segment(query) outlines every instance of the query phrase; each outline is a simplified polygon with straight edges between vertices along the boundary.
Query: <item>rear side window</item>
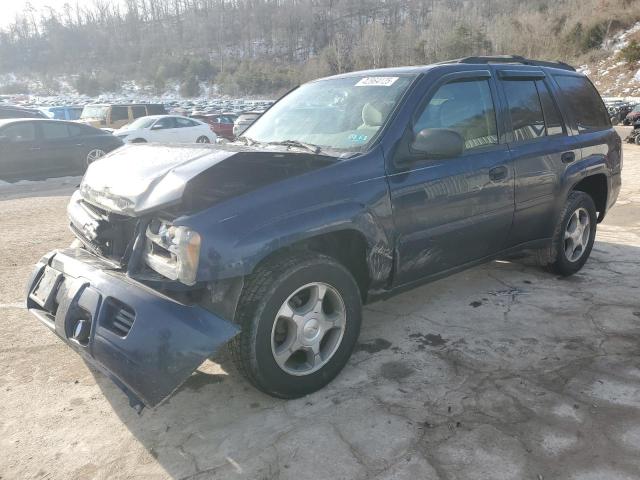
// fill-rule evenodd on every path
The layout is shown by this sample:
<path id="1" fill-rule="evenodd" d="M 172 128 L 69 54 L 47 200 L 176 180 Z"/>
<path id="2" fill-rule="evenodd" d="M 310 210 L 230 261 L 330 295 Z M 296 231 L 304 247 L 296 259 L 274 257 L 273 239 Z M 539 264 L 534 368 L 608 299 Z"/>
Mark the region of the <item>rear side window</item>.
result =
<path id="1" fill-rule="evenodd" d="M 147 107 L 148 115 L 159 115 L 166 114 L 166 111 L 164 105 L 158 104 L 148 104 Z"/>
<path id="2" fill-rule="evenodd" d="M 534 81 L 528 80 L 518 80 L 510 81 L 503 81 L 504 89 L 508 104 L 512 124 L 514 139 L 516 141 L 523 141 L 546 136 L 546 131 L 543 113 L 537 89 Z"/>
<path id="3" fill-rule="evenodd" d="M 565 133 L 564 127 L 564 123 L 557 106 L 547 86 L 543 80 L 537 80 L 536 85 L 540 97 L 548 136 L 561 135 Z"/>
<path id="4" fill-rule="evenodd" d="M 128 107 L 124 106 L 113 106 L 111 110 L 111 122 L 115 121 L 128 120 Z"/>
<path id="5" fill-rule="evenodd" d="M 189 127 L 193 127 L 199 125 L 199 124 L 191 120 L 178 117 L 175 118 L 176 126 L 178 128 Z"/>
<path id="6" fill-rule="evenodd" d="M 416 134 L 424 129 L 450 129 L 455 131 L 463 137 L 466 150 L 477 148 L 498 143 L 495 111 L 490 88 L 487 80 L 473 80 L 448 83 L 440 87 L 420 114 L 414 125 L 414 133 Z"/>
<path id="7" fill-rule="evenodd" d="M 47 122 L 43 122 L 41 125 L 43 137 L 47 140 L 51 140 L 67 138 L 69 135 L 66 123 Z"/>
<path id="8" fill-rule="evenodd" d="M 132 109 L 133 118 L 135 119 L 146 116 L 147 115 L 145 106 L 133 106 Z"/>
<path id="9" fill-rule="evenodd" d="M 611 125 L 607 111 L 598 93 L 591 83 L 587 79 L 583 77 L 563 75 L 559 75 L 555 77 L 568 107 L 580 133 L 589 131 L 606 129 L 611 127 Z"/>

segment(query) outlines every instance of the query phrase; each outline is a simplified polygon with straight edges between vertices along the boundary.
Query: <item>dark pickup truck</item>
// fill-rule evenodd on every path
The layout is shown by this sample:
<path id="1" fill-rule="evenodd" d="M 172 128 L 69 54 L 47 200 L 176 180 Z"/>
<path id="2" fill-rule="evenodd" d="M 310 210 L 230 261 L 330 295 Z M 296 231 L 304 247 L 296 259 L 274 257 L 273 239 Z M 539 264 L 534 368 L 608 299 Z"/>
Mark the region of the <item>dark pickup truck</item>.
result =
<path id="1" fill-rule="evenodd" d="M 292 398 L 310 393 L 329 383 L 347 363 L 359 335 L 362 305 L 493 259 L 529 251 L 558 275 L 570 275 L 580 270 L 590 255 L 598 224 L 617 198 L 621 183 L 621 139 L 612 129 L 606 107 L 591 82 L 566 64 L 528 60 L 520 57 L 473 57 L 433 65 L 350 73 L 310 82 L 292 91 L 263 114 L 236 142 L 221 146 L 129 145 L 91 164 L 68 207 L 69 223 L 77 239 L 70 248 L 50 252 L 39 261 L 28 284 L 27 308 L 88 361 L 111 377 L 137 406 L 154 406 L 167 397 L 207 358 L 228 342 L 239 368 L 257 388 L 277 397 Z"/>

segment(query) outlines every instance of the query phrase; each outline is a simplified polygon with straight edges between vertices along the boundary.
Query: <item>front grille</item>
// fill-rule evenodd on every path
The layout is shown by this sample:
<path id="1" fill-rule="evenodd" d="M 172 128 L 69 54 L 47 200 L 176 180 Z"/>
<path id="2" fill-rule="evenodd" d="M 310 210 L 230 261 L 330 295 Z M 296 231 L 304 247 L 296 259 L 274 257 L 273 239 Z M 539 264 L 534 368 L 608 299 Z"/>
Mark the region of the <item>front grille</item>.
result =
<path id="1" fill-rule="evenodd" d="M 126 337 L 132 327 L 135 320 L 135 313 L 131 308 L 121 302 L 111 298 L 106 300 L 105 309 L 106 312 L 101 325 L 122 338 Z"/>
<path id="2" fill-rule="evenodd" d="M 70 220 L 70 227 L 73 232 L 89 250 L 96 254 L 123 265 L 126 261 L 126 256 L 134 239 L 138 219 L 114 213 L 95 206 L 83 200 L 78 200 L 77 202 L 70 204 L 68 211 Z"/>

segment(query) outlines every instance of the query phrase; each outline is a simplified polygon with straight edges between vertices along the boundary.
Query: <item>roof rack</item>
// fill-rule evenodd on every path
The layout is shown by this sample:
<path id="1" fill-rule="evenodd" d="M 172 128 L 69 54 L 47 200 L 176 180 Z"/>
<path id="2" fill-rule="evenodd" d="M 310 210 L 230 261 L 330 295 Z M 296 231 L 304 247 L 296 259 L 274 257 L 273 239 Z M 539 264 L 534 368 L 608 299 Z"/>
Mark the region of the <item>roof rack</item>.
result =
<path id="1" fill-rule="evenodd" d="M 527 65 L 547 67 L 576 71 L 574 67 L 564 62 L 557 61 L 557 62 L 534 60 L 516 55 L 498 55 L 496 56 L 470 56 L 448 61 L 440 62 L 440 64 L 453 64 L 457 63 L 472 64 L 506 63 L 517 63 Z"/>

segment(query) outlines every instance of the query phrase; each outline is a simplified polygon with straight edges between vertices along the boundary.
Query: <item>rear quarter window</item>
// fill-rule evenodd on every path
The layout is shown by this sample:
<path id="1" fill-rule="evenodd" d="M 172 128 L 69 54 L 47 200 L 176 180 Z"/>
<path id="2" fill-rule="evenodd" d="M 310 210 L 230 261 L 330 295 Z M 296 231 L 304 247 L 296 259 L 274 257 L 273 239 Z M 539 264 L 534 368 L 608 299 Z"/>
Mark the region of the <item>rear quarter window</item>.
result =
<path id="1" fill-rule="evenodd" d="M 578 129 L 579 133 L 610 128 L 611 124 L 607 110 L 596 89 L 587 78 L 583 77 L 563 75 L 557 75 L 555 79 L 559 87 L 566 104 L 570 110 L 570 114 L 574 120 Z"/>

